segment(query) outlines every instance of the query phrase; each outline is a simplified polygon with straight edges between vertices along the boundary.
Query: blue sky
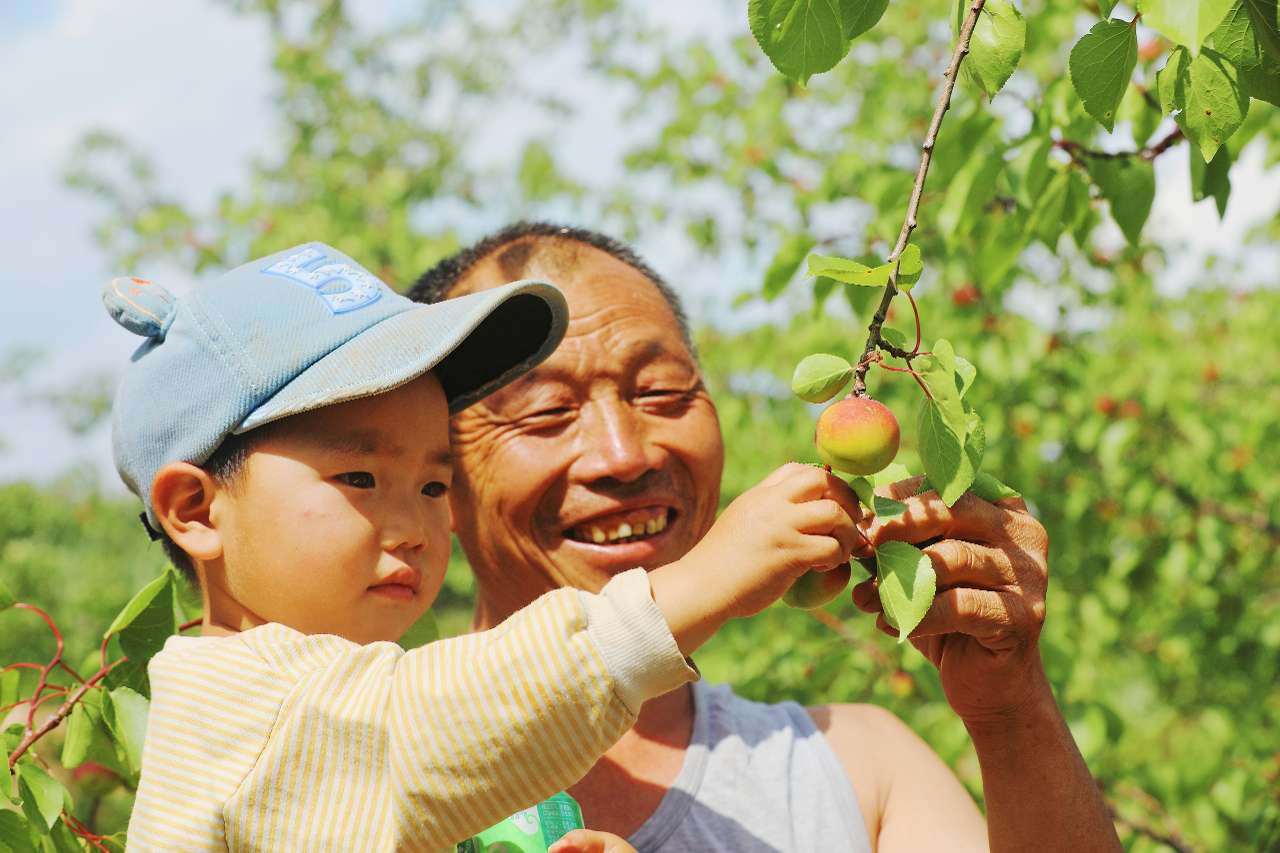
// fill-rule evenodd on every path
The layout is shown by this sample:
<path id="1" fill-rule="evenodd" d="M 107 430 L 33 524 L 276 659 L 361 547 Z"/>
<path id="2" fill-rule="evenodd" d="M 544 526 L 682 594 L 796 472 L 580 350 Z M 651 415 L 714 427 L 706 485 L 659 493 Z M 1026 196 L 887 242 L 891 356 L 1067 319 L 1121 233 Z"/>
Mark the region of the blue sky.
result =
<path id="1" fill-rule="evenodd" d="M 113 275 L 133 271 L 179 287 L 190 279 L 183 269 L 110 270 L 91 238 L 98 207 L 64 187 L 61 178 L 73 145 L 88 128 L 110 129 L 140 145 L 157 163 L 160 185 L 196 207 L 207 203 L 219 189 L 236 186 L 250 156 L 272 150 L 271 78 L 267 38 L 254 18 L 235 15 L 213 0 L 3 0 L 0 4 L 0 48 L 6 56 L 0 111 L 7 119 L 0 150 L 0 356 L 17 346 L 37 348 L 44 354 L 30 366 L 36 386 L 56 387 L 88 372 L 119 369 L 137 340 L 107 319 L 97 296 L 101 284 Z M 1190 204 L 1185 147 L 1159 160 L 1159 194 L 1150 227 L 1173 247 L 1172 281 L 1190 280 L 1208 252 L 1232 256 L 1251 224 L 1275 214 L 1280 193 L 1280 172 L 1263 173 L 1259 156 L 1248 156 L 1233 172 L 1236 189 L 1226 223 L 1219 224 L 1211 204 Z M 89 461 L 114 488 L 106 430 L 79 439 L 69 436 L 43 408 L 31 405 L 0 385 L 0 481 L 18 478 L 51 479 L 78 462 Z M 577 82 L 559 80 L 563 95 L 593 98 L 590 120 L 554 127 L 564 164 L 592 182 L 616 175 L 617 109 Z M 735 2 L 649 0 L 645 12 L 688 35 L 746 25 Z M 724 270 L 702 277 L 689 246 L 673 234 L 653 233 L 639 243 L 658 268 L 677 281 L 724 280 Z M 723 290 L 718 294 L 689 293 L 695 320 L 721 319 L 726 303 Z M 412 5 L 408 0 L 358 0 L 352 4 L 360 15 L 381 21 Z M 1250 264 L 1260 269 L 1280 267 L 1273 252 Z M 500 222 L 470 222 L 476 236 Z M 759 271 L 735 270 L 746 286 Z M 473 0 L 500 8 L 509 0 Z M 1022 309 L 1035 312 L 1034 299 Z M 543 74 L 558 73 L 554 63 Z"/>

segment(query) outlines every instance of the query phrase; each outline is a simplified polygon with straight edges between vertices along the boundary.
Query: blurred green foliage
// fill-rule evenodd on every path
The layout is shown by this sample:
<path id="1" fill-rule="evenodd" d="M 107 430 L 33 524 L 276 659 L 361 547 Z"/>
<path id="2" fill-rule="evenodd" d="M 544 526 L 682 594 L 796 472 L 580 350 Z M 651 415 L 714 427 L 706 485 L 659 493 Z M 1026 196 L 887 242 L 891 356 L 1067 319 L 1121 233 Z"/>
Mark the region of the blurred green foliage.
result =
<path id="1" fill-rule="evenodd" d="M 939 141 L 916 235 L 927 265 L 917 289 L 927 341 L 946 336 L 980 371 L 970 396 L 988 428 L 987 468 L 1023 492 L 1052 537 L 1049 613 L 1042 643 L 1047 668 L 1080 746 L 1117 813 L 1125 846 L 1138 851 L 1264 849 L 1280 840 L 1280 480 L 1280 370 L 1274 326 L 1280 307 L 1275 271 L 1248 264 L 1245 248 L 1201 271 L 1169 267 L 1180 249 L 1153 219 L 1139 235 L 1110 223 L 1105 182 L 1054 142 L 1135 150 L 1166 137 L 1173 125 L 1145 97 L 1170 45 L 1142 51 L 1113 136 L 1102 137 L 1065 80 L 1068 46 L 1098 20 L 1091 5 L 1027 0 L 1027 52 L 1005 91 L 987 105 L 962 84 Z M 796 279 L 808 249 L 882 262 L 900 225 L 919 147 L 949 46 L 948 3 L 895 4 L 840 65 L 801 88 L 777 75 L 741 25 L 716 38 L 678 39 L 652 26 L 641 2 L 530 0 L 503 17 L 471 15 L 455 2 L 423 2 L 421 14 L 383 33 L 355 25 L 337 0 L 238 0 L 229 6 L 262 21 L 273 36 L 280 143 L 208 209 L 189 209 L 171 198 L 142 151 L 110 133 L 88 133 L 70 167 L 69 180 L 106 204 L 99 235 L 104 250 L 123 270 L 160 259 L 208 272 L 305 240 L 333 241 L 392 282 L 406 283 L 475 230 L 456 224 L 549 212 L 630 236 L 660 228 L 682 232 L 713 268 L 759 270 L 713 283 L 712 305 L 751 300 L 755 329 L 725 317 L 700 332 L 700 351 L 727 438 L 726 502 L 785 459 L 810 460 L 816 409 L 792 398 L 787 380 L 800 357 L 821 350 L 857 360 L 877 291 Z M 726 629 L 699 655 L 704 672 L 756 699 L 877 702 L 905 718 L 980 796 L 977 762 L 930 666 L 841 600 L 816 615 L 778 607 Z M 164 562 L 138 526 L 135 502 L 103 496 L 90 481 L 0 485 L 0 578 L 19 597 L 55 614 L 74 663 L 95 655 L 103 627 Z M 554 117 L 593 110 L 564 91 L 539 91 L 523 72 L 532 53 L 569 52 L 575 72 L 625 103 L 622 179 L 596 186 L 568 166 L 549 137 L 514 138 L 506 170 L 482 171 L 467 154 L 511 101 L 528 101 Z M 104 833 L 124 828 L 129 791 L 91 778 L 72 781 L 76 815 Z M 47 660 L 52 642 L 31 613 L 0 612 L 0 662 Z M 1256 98 L 1221 167 L 1253 144 L 1274 173 L 1280 112 Z M 59 407 L 73 429 L 88 429 L 101 413 L 104 378 L 25 398 Z M 468 627 L 471 581 L 457 551 L 436 613 L 445 635 Z M 909 423 L 919 395 L 909 378 L 872 371 L 871 390 Z M 1210 186 L 1192 157 L 1193 196 L 1229 203 L 1221 169 Z M 906 304 L 895 304 L 889 325 L 913 333 Z M 1274 221 L 1257 226 L 1251 239 L 1264 245 L 1280 234 Z M 1053 306 L 1034 322 L 1009 307 Z M 1170 293 L 1168 278 L 1196 282 L 1186 294 Z M 902 460 L 919 470 L 908 428 Z M 58 732 L 39 754 L 56 765 Z M 676 287 L 700 299 L 709 289 L 677 280 Z"/>

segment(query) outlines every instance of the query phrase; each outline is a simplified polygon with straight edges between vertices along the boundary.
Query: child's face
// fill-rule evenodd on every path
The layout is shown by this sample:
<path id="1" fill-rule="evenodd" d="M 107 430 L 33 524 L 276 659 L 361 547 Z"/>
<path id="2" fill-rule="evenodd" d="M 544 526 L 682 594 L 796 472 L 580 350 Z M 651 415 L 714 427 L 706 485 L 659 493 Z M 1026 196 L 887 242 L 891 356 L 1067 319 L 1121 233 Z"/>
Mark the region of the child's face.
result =
<path id="1" fill-rule="evenodd" d="M 277 621 L 306 633 L 333 633 L 360 643 L 398 639 L 426 610 L 439 592 L 450 550 L 450 517 L 446 492 L 451 482 L 447 402 L 438 381 L 431 374 L 388 393 L 323 408 L 290 418 L 256 442 L 239 477 L 220 492 L 211 507 L 211 519 L 222 538 L 222 560 L 206 570 L 212 620 L 225 626 Z"/>

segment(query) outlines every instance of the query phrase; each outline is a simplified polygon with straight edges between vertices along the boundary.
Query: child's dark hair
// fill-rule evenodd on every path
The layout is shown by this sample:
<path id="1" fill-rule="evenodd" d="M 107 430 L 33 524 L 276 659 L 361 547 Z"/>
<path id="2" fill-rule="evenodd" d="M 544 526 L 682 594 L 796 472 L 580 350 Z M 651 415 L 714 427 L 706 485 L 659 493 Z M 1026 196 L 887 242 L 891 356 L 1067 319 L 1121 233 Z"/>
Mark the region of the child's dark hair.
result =
<path id="1" fill-rule="evenodd" d="M 242 472 L 246 461 L 256 439 L 260 437 L 260 430 L 256 430 L 239 435 L 233 434 L 228 436 L 209 458 L 200 467 L 220 484 L 231 484 Z M 187 581 L 194 586 L 199 584 L 190 556 L 160 529 L 158 540 L 168 558 Z"/>

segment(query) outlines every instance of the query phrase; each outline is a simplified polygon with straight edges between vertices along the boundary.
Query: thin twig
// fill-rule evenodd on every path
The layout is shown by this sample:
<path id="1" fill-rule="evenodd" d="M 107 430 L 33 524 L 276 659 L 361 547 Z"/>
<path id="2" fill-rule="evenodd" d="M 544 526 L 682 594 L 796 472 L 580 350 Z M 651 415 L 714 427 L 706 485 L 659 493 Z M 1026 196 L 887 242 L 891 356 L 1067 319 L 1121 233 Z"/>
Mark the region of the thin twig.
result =
<path id="1" fill-rule="evenodd" d="M 1154 145 L 1131 151 L 1109 152 L 1089 148 L 1070 140 L 1058 140 L 1054 142 L 1054 147 L 1067 152 L 1074 162 L 1083 166 L 1083 158 L 1111 160 L 1138 158 L 1148 161 L 1152 161 L 1171 148 L 1185 137 L 1181 127 L 1177 127 Z"/>
<path id="2" fill-rule="evenodd" d="M 962 26 L 949 64 L 944 74 L 944 84 L 927 133 L 921 147 L 921 156 L 906 214 L 896 245 L 888 260 L 894 265 L 880 304 L 868 328 L 868 337 L 859 367 L 856 371 L 852 396 L 866 396 L 866 374 L 871 364 L 865 359 L 881 345 L 881 330 L 893 297 L 897 294 L 898 262 L 916 226 L 919 207 L 938 132 L 950 104 L 960 66 L 969 51 L 970 39 L 986 0 L 973 0 Z"/>

